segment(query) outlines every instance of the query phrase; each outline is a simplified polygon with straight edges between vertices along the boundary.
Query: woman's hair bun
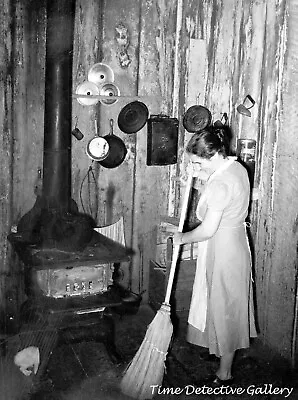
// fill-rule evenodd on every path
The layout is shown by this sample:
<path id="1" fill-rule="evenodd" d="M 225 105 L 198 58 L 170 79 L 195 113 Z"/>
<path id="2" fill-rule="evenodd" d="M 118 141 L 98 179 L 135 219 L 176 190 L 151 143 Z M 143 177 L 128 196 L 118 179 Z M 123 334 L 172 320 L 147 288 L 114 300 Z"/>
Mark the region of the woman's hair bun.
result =
<path id="1" fill-rule="evenodd" d="M 225 135 L 224 130 L 219 128 L 215 128 L 214 131 L 215 135 L 218 136 L 218 137 L 223 145 L 225 142 Z"/>

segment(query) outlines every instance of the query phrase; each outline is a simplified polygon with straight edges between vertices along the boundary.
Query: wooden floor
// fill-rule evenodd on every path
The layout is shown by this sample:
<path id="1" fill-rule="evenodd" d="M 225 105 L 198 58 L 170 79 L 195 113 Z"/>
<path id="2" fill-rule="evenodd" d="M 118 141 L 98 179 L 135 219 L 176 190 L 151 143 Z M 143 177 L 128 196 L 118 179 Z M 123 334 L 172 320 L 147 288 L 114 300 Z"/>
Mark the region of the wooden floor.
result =
<path id="1" fill-rule="evenodd" d="M 154 312 L 148 305 L 142 305 L 136 315 L 115 315 L 116 339 L 117 347 L 123 357 L 123 364 L 113 364 L 103 344 L 91 340 L 73 344 L 64 344 L 54 348 L 48 359 L 43 372 L 37 377 L 25 377 L 12 362 L 13 350 L 19 343 L 20 339 L 17 335 L 6 339 L 9 350 L 1 359 L 1 375 L 0 400 L 120 400 L 125 400 L 129 398 L 121 394 L 118 388 L 121 377 L 126 365 L 134 356 L 145 336 L 148 325 L 154 317 Z M 219 361 L 214 357 L 210 357 L 205 349 L 191 345 L 185 341 L 186 323 L 186 315 L 180 314 L 178 330 L 174 324 L 174 332 L 172 344 L 169 351 L 163 385 L 160 393 L 156 394 L 155 398 L 159 400 L 173 397 L 169 394 L 161 393 L 163 389 L 183 388 L 188 385 L 195 387 L 200 386 L 206 376 L 215 372 Z M 262 388 L 266 384 L 270 384 L 274 387 L 294 387 L 292 395 L 287 398 L 294 399 L 298 398 L 298 388 L 297 373 L 289 371 L 286 364 L 266 356 L 261 350 L 258 343 L 254 343 L 250 350 L 241 351 L 237 355 L 234 368 L 235 386 L 245 388 L 254 385 Z M 221 399 L 233 398 L 228 396 L 192 395 L 174 395 L 175 399 Z M 253 398 L 264 400 L 285 397 L 281 396 L 275 397 L 267 394 L 263 394 Z M 244 393 L 240 399 L 252 399 L 251 395 Z"/>

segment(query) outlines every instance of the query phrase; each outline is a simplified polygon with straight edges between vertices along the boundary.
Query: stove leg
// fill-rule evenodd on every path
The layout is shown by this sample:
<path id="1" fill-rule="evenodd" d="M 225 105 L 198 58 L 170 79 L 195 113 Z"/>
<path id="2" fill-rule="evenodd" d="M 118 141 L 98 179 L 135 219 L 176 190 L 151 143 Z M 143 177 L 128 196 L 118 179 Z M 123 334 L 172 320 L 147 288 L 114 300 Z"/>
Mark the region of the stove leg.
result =
<path id="1" fill-rule="evenodd" d="M 119 352 L 118 351 L 115 344 L 115 325 L 112 316 L 105 315 L 102 317 L 105 321 L 105 322 L 108 326 L 108 330 L 109 334 L 104 337 L 102 341 L 104 344 L 106 348 L 108 354 L 111 360 L 114 364 L 119 364 L 123 363 L 123 359 Z"/>

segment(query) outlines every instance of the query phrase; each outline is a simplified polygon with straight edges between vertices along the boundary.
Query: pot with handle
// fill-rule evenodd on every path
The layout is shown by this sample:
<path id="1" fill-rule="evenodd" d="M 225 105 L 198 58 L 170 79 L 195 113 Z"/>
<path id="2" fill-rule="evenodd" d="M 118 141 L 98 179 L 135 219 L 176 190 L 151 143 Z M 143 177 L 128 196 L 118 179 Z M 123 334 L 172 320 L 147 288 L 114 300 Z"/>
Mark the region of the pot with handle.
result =
<path id="1" fill-rule="evenodd" d="M 110 118 L 110 133 L 102 137 L 108 142 L 109 148 L 109 152 L 107 156 L 104 160 L 100 161 L 99 160 L 99 164 L 106 168 L 114 168 L 119 166 L 124 160 L 127 153 L 127 149 L 125 145 L 125 144 L 120 137 L 116 136 L 113 132 L 114 120 Z"/>
<path id="2" fill-rule="evenodd" d="M 110 150 L 109 151 L 109 146 L 108 141 L 104 138 L 99 136 L 98 133 L 97 121 L 95 119 L 95 137 L 89 141 L 86 147 L 86 152 L 89 158 L 95 161 L 101 161 L 107 158 L 108 155 Z"/>

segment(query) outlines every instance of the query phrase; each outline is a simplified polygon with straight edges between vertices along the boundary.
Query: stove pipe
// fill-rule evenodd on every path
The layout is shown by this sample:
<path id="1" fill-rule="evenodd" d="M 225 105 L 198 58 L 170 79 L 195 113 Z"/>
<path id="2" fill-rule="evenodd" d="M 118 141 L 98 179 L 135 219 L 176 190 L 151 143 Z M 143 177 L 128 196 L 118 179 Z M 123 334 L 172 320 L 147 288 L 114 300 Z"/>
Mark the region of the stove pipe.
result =
<path id="1" fill-rule="evenodd" d="M 84 248 L 91 239 L 94 232 L 95 221 L 88 215 L 79 213 L 77 205 L 71 197 L 71 143 L 72 77 L 73 42 L 75 12 L 75 0 L 47 0 L 46 54 L 45 67 L 45 96 L 44 129 L 43 176 L 42 194 L 38 196 L 32 209 L 22 217 L 18 224 L 18 240 L 31 243 L 36 243 L 44 248 L 55 248 L 72 251 Z"/>
<path id="2" fill-rule="evenodd" d="M 72 88 L 72 75 L 73 41 L 75 6 L 75 0 L 47 0 L 46 58 L 45 85 L 44 139 L 43 180 L 43 192 L 44 208 L 58 210 L 61 212 L 69 211 L 71 194 L 71 128 Z"/>

